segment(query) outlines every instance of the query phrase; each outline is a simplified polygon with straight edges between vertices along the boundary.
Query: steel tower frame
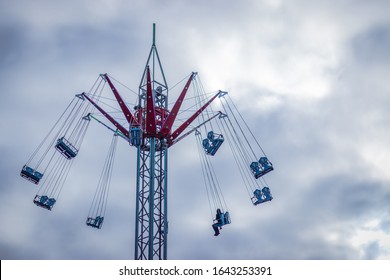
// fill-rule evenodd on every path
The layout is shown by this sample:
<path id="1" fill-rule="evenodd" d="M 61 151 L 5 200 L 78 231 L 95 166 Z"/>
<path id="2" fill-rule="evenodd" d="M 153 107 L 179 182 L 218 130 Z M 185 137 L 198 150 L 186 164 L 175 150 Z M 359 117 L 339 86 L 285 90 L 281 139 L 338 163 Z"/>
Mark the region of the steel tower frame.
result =
<path id="1" fill-rule="evenodd" d="M 168 159 L 168 146 L 165 139 L 160 139 L 155 136 L 156 131 L 150 131 L 145 127 L 146 134 L 144 138 L 144 143 L 137 148 L 137 171 L 136 194 L 136 217 L 135 240 L 135 259 L 167 259 L 167 235 L 168 231 L 167 210 L 167 187 Z M 152 97 L 154 102 L 155 108 L 163 108 L 163 113 L 168 107 L 168 88 L 164 73 L 155 43 L 155 23 L 153 26 L 153 42 L 141 81 L 139 88 L 139 98 L 138 107 L 148 109 L 148 86 L 152 93 Z M 146 121 L 146 125 L 150 125 L 149 122 L 153 123 L 153 119 L 148 119 L 145 113 L 143 117 Z"/>

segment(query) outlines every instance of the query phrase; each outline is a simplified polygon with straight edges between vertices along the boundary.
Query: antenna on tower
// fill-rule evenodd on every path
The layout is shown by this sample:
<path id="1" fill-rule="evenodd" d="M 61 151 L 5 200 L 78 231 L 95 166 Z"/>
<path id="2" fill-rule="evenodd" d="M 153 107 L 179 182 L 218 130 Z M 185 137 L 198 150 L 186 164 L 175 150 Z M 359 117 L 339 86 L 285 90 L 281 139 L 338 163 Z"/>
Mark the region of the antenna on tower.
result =
<path id="1" fill-rule="evenodd" d="M 153 23 L 153 44 L 151 45 L 155 46 L 155 36 L 156 32 L 155 34 L 156 30 L 156 25 L 157 24 Z"/>

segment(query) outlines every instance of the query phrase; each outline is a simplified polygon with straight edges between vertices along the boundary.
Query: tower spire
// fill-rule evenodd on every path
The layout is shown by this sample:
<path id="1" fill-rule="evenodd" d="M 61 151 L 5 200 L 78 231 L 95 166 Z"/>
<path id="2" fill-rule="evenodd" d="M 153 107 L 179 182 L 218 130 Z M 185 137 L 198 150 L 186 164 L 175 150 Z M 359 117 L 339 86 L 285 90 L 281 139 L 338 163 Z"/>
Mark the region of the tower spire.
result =
<path id="1" fill-rule="evenodd" d="M 155 46 L 155 41 L 156 29 L 156 25 L 157 24 L 153 23 L 153 44 L 151 45 Z"/>

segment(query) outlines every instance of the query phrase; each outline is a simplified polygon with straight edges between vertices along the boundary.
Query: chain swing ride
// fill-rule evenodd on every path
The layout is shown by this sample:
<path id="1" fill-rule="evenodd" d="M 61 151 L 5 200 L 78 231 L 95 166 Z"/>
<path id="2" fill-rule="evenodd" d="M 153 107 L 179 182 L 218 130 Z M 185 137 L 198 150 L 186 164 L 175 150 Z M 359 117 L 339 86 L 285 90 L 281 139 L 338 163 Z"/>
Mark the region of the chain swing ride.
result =
<path id="1" fill-rule="evenodd" d="M 215 236 L 219 235 L 222 227 L 231 223 L 230 214 L 213 165 L 213 158 L 226 140 L 232 152 L 236 164 L 251 201 L 255 206 L 274 199 L 263 176 L 274 169 L 272 164 L 227 92 L 221 91 L 210 93 L 205 92 L 197 73 L 193 72 L 174 87 L 186 81 L 176 101 L 172 104 L 168 103 L 168 87 L 155 42 L 155 24 L 153 24 L 153 41 L 139 86 L 136 101 L 132 103 L 124 101 L 117 88 L 124 85 L 107 74 L 101 74 L 88 92 L 76 94 L 59 118 L 22 168 L 20 176 L 39 186 L 38 190 L 33 200 L 34 204 L 44 209 L 52 210 L 60 195 L 73 162 L 78 156 L 85 135 L 92 119 L 109 130 L 114 134 L 112 140 L 86 221 L 87 226 L 98 229 L 102 228 L 106 209 L 118 137 L 128 142 L 130 147 L 135 148 L 137 156 L 135 243 L 134 259 L 167 259 L 168 212 L 167 199 L 168 149 L 191 134 L 195 135 L 212 218 L 212 226 Z M 114 107 L 107 104 L 107 97 L 102 96 L 104 91 L 111 91 L 119 108 L 115 108 L 115 113 L 120 113 L 122 117 L 114 117 L 114 113 L 108 112 L 102 107 Z M 214 109 L 216 100 L 220 101 L 219 107 L 224 112 Z M 191 90 L 194 96 L 186 97 Z"/>

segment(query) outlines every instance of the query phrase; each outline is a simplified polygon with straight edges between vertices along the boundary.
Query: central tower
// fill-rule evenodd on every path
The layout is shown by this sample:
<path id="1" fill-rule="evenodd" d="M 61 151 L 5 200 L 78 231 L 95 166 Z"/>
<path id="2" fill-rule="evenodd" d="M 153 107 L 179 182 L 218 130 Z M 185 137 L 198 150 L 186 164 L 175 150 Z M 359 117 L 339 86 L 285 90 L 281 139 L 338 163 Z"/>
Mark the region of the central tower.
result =
<path id="1" fill-rule="evenodd" d="M 139 98 L 138 105 L 136 109 L 136 118 L 138 118 L 138 124 L 130 128 L 130 144 L 137 146 L 137 175 L 136 190 L 137 194 L 136 209 L 135 259 L 167 259 L 167 236 L 168 232 L 167 211 L 167 168 L 168 150 L 167 139 L 159 137 L 157 132 L 161 130 L 162 125 L 166 118 L 168 113 L 168 88 L 164 73 L 155 43 L 155 24 L 153 24 L 153 43 L 147 61 L 139 87 Z"/>

